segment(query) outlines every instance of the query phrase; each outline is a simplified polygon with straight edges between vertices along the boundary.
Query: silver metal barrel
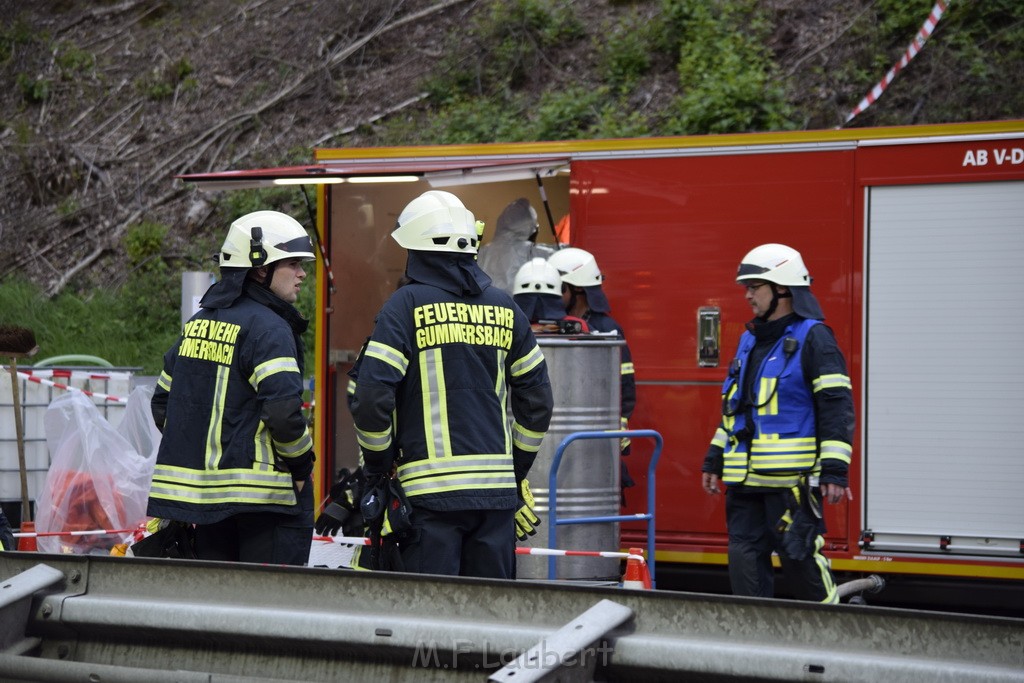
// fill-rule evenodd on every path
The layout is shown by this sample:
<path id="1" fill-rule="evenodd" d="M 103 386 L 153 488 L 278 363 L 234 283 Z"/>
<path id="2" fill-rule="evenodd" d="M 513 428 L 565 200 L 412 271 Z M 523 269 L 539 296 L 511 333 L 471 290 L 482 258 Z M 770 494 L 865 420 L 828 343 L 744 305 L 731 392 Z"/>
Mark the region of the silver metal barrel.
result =
<path id="1" fill-rule="evenodd" d="M 549 475 L 557 448 L 565 437 L 573 432 L 618 430 L 620 410 L 620 362 L 623 340 L 601 337 L 537 337 L 546 360 L 554 396 L 554 410 L 551 425 L 528 477 L 542 522 L 535 536 L 518 544 L 522 547 L 549 547 Z M 557 476 L 557 513 L 559 519 L 618 515 L 620 511 L 620 459 L 618 439 L 575 440 L 564 450 Z M 557 548 L 565 550 L 618 551 L 620 547 L 619 523 L 560 524 L 557 529 Z M 556 579 L 600 580 L 619 580 L 619 560 L 612 558 L 576 556 L 556 558 Z M 549 557 L 518 555 L 517 578 L 548 579 Z"/>

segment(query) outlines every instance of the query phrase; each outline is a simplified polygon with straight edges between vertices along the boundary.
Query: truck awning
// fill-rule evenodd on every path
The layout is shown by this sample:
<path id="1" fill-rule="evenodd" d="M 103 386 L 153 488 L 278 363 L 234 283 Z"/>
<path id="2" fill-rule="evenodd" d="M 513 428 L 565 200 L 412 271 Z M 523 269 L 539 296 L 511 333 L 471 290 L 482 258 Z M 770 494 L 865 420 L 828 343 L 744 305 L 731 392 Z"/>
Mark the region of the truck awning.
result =
<path id="1" fill-rule="evenodd" d="M 568 170 L 569 160 L 567 156 L 538 156 L 527 158 L 502 159 L 486 158 L 448 158 L 388 160 L 344 160 L 308 165 L 181 175 L 175 176 L 183 181 L 196 184 L 203 191 L 215 191 L 259 188 L 293 184 L 382 183 L 426 181 L 434 187 L 449 187 L 459 185 L 532 179 L 539 175 L 547 178 L 563 169 Z"/>

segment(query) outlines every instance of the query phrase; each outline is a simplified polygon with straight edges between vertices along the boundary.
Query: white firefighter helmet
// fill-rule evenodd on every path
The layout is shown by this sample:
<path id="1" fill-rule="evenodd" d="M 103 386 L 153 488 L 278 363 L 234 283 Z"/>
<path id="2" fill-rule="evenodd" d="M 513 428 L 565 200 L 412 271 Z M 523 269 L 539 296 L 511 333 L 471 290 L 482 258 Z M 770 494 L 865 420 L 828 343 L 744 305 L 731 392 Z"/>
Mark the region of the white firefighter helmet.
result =
<path id="1" fill-rule="evenodd" d="M 523 294 L 527 293 L 560 295 L 561 287 L 561 277 L 557 268 L 541 257 L 535 257 L 520 267 L 515 276 L 513 287 L 513 294 Z"/>
<path id="2" fill-rule="evenodd" d="M 771 243 L 758 246 L 744 256 L 739 266 L 736 281 L 742 283 L 746 281 L 757 280 L 774 283 L 781 286 L 792 287 L 808 287 L 811 283 L 811 278 L 799 252 L 792 248 L 782 244 Z"/>
<path id="3" fill-rule="evenodd" d="M 432 190 L 424 193 L 410 202 L 399 215 L 396 227 L 391 234 L 397 243 L 405 249 L 420 251 L 438 251 L 473 254 L 477 253 L 478 236 L 474 216 L 455 195 L 444 191 Z"/>
<path id="4" fill-rule="evenodd" d="M 312 242 L 302 225 L 292 217 L 280 212 L 269 210 L 261 210 L 244 215 L 232 223 L 219 255 L 219 263 L 222 268 L 249 268 L 270 264 L 281 260 L 297 258 L 307 261 L 315 259 Z"/>
<path id="5" fill-rule="evenodd" d="M 557 251 L 548 258 L 548 262 L 559 271 L 562 282 L 579 287 L 585 287 L 600 286 L 603 278 L 593 255 L 583 249 L 568 247 Z"/>

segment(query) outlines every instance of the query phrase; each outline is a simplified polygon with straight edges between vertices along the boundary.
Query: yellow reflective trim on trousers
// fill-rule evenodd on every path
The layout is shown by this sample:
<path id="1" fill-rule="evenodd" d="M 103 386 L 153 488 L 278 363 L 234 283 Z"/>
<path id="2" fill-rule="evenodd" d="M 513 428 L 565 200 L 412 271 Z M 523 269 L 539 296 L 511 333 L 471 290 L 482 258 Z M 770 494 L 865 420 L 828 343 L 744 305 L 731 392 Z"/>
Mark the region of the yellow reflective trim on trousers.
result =
<path id="1" fill-rule="evenodd" d="M 822 375 L 814 380 L 813 379 L 812 386 L 813 392 L 817 392 L 824 389 L 835 388 L 843 388 L 852 390 L 852 383 L 847 375 L 840 374 Z"/>
<path id="2" fill-rule="evenodd" d="M 757 409 L 758 414 L 763 415 L 774 415 L 778 414 L 778 398 L 775 389 L 778 380 L 775 378 L 760 378 L 757 406 L 762 406 Z"/>
<path id="3" fill-rule="evenodd" d="M 169 392 L 171 388 L 172 382 L 172 378 L 166 371 L 162 371 L 157 382 L 157 386 Z"/>
<path id="4" fill-rule="evenodd" d="M 827 604 L 837 604 L 839 600 L 837 587 L 830 569 L 830 565 L 829 560 L 820 552 L 824 544 L 824 540 L 822 536 L 818 535 L 815 540 L 815 544 L 813 555 L 815 563 L 818 568 L 826 594 L 821 602 Z"/>
<path id="5" fill-rule="evenodd" d="M 229 379 L 230 367 L 217 364 L 212 401 L 211 412 L 209 419 L 206 442 L 205 464 L 208 469 L 217 469 L 223 454 L 221 443 L 222 430 Z"/>
<path id="6" fill-rule="evenodd" d="M 543 354 L 539 346 L 535 345 L 531 351 L 518 360 L 514 362 L 511 367 L 512 376 L 517 377 L 522 376 L 544 361 Z"/>
<path id="7" fill-rule="evenodd" d="M 440 348 L 425 350 L 419 354 L 420 377 L 423 386 L 422 393 L 424 429 L 428 459 L 443 458 L 450 456 L 451 447 L 447 415 L 447 400 L 442 353 Z"/>
<path id="8" fill-rule="evenodd" d="M 375 358 L 397 369 L 401 374 L 404 377 L 407 372 L 409 363 L 408 359 L 396 348 L 386 345 L 376 341 L 369 341 L 364 355 Z"/>
<path id="9" fill-rule="evenodd" d="M 297 362 L 294 357 L 277 357 L 266 361 L 257 366 L 254 370 L 249 382 L 253 388 L 257 389 L 260 383 L 268 377 L 281 372 L 292 372 L 298 374 L 299 370 Z"/>
<path id="10" fill-rule="evenodd" d="M 634 364 L 631 362 L 623 362 L 620 366 L 620 375 L 626 375 L 635 374 Z"/>

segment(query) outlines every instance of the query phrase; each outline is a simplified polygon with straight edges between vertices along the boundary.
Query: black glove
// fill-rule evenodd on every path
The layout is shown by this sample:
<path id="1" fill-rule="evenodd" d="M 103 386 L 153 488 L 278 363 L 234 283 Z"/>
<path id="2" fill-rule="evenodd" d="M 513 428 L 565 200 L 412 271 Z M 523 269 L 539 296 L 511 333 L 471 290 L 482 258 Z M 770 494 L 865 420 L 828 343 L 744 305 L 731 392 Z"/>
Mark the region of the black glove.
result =
<path id="1" fill-rule="evenodd" d="M 360 508 L 365 524 L 371 525 L 382 520 L 388 498 L 387 488 L 388 478 L 381 474 L 367 474 L 364 492 L 360 504 Z"/>
<path id="2" fill-rule="evenodd" d="M 328 535 L 333 536 L 337 534 L 351 517 L 354 511 L 336 502 L 332 501 L 320 514 L 316 519 L 314 527 L 316 531 L 319 535 Z"/>

